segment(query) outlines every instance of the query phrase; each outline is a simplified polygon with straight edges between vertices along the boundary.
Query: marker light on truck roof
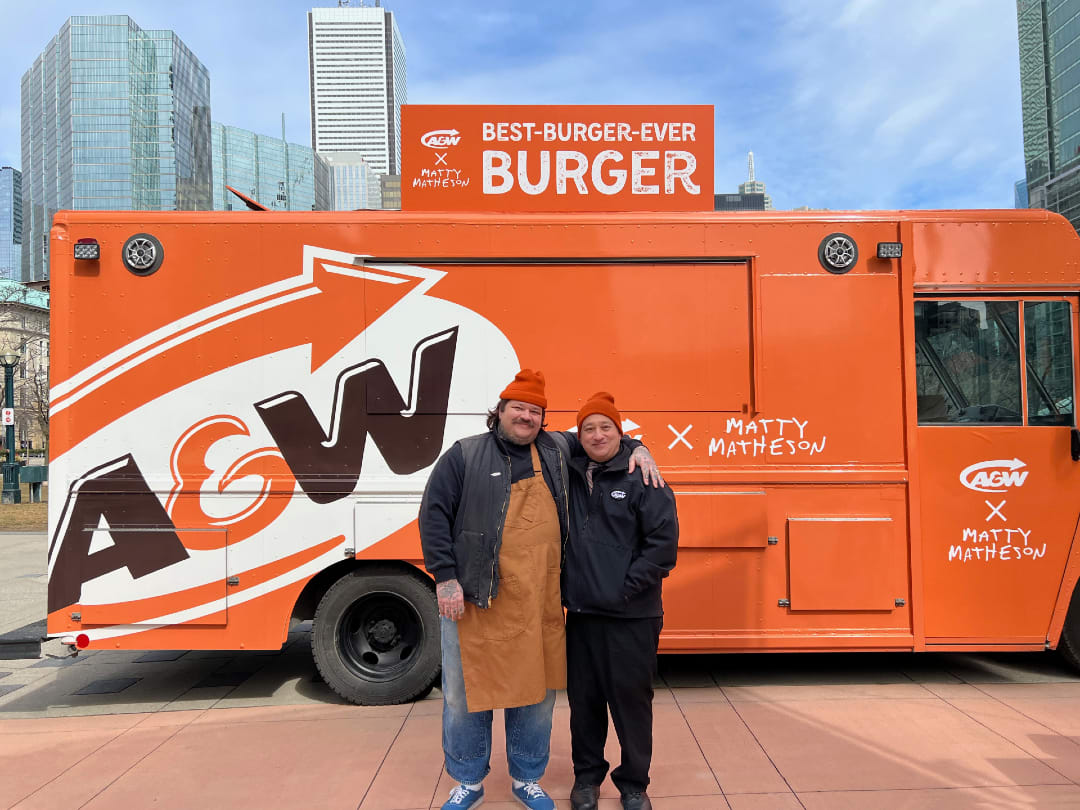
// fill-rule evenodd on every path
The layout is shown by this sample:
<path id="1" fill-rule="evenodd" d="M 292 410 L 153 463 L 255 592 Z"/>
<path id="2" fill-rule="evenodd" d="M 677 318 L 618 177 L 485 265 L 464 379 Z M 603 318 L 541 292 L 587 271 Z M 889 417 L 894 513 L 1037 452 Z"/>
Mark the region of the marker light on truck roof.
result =
<path id="1" fill-rule="evenodd" d="M 98 260 L 100 257 L 100 246 L 96 239 L 90 238 L 79 238 L 75 244 L 73 250 L 74 259 L 79 260 Z"/>

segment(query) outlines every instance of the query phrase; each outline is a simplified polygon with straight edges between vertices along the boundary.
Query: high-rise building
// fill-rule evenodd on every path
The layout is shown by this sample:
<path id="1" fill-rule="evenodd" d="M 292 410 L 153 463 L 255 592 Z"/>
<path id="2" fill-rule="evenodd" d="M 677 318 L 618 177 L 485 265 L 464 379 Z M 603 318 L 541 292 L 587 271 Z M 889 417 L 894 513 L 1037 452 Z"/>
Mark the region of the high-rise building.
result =
<path id="1" fill-rule="evenodd" d="M 765 194 L 758 192 L 742 192 L 734 194 L 714 194 L 714 211 L 749 211 L 754 210 L 761 211 L 765 210 Z"/>
<path id="2" fill-rule="evenodd" d="M 382 209 L 380 176 L 359 152 L 332 152 L 319 155 L 329 166 L 332 178 L 333 194 L 333 210 L 349 211 L 363 209 Z"/>
<path id="3" fill-rule="evenodd" d="M 759 194 L 763 195 L 765 210 L 772 210 L 773 206 L 771 198 L 766 192 L 765 182 L 755 179 L 754 159 L 752 151 L 748 153 L 748 181 L 739 185 L 738 190 L 739 194 L 745 195 L 750 194 Z"/>
<path id="4" fill-rule="evenodd" d="M 312 146 L 318 153 L 359 152 L 376 174 L 400 174 L 401 106 L 407 101 L 406 60 L 405 49 L 393 13 L 379 5 L 379 0 L 372 6 L 350 5 L 349 0 L 339 0 L 337 8 L 313 8 L 308 15 L 309 71 L 312 132 Z"/>
<path id="5" fill-rule="evenodd" d="M 1026 179 L 1020 179 L 1014 185 L 1014 208 L 1020 209 L 1029 208 L 1029 197 Z"/>
<path id="6" fill-rule="evenodd" d="M 1048 209 L 1064 216 L 1080 230 L 1080 107 L 1077 102 L 1080 90 L 1080 0 L 1017 0 L 1017 9 L 1022 113 L 1026 180 L 1016 184 L 1016 200 L 1021 201 L 1021 185 L 1026 186 L 1027 207 Z M 1072 328 L 1068 307 L 1055 309 L 1044 324 L 1033 320 L 1026 337 L 1029 347 L 1053 340 L 1055 335 L 1069 335 Z M 1063 379 L 1072 372 L 1070 358 L 1063 357 L 1039 373 L 1045 379 Z"/>
<path id="7" fill-rule="evenodd" d="M 125 15 L 70 17 L 21 79 L 21 139 L 24 233 L 22 257 L 22 279 L 36 282 L 48 277 L 48 234 L 56 210 L 209 210 L 212 205 L 209 73 L 172 30 L 143 30 Z"/>
<path id="8" fill-rule="evenodd" d="M 381 178 L 381 200 L 383 209 L 388 210 L 401 210 L 401 176 L 399 175 L 383 175 Z"/>
<path id="9" fill-rule="evenodd" d="M 1050 209 L 1066 216 L 1075 227 L 1080 227 L 1080 105 L 1076 102 L 1080 94 L 1080 70 L 1076 66 L 1080 59 L 1080 0 L 1018 0 L 1017 6 L 1026 180 L 1030 207 Z"/>
<path id="10" fill-rule="evenodd" d="M 1 167 L 0 172 L 0 280 L 21 281 L 22 203 L 21 172 L 10 167 Z"/>
<path id="11" fill-rule="evenodd" d="M 331 176 L 329 164 L 308 147 L 218 123 L 212 125 L 213 161 L 213 210 L 232 210 L 246 207 L 225 186 L 230 186 L 272 210 L 303 211 L 332 209 Z"/>

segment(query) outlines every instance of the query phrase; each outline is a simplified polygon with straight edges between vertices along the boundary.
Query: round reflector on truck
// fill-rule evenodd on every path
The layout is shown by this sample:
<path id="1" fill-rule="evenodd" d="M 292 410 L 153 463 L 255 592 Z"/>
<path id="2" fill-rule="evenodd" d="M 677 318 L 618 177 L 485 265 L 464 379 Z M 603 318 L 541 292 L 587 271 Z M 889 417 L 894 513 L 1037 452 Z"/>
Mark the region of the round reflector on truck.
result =
<path id="1" fill-rule="evenodd" d="M 163 262 L 164 254 L 163 248 L 159 240 L 149 234 L 139 233 L 128 238 L 123 245 L 122 254 L 122 260 L 126 268 L 134 274 L 144 276 L 149 275 L 157 271 Z"/>

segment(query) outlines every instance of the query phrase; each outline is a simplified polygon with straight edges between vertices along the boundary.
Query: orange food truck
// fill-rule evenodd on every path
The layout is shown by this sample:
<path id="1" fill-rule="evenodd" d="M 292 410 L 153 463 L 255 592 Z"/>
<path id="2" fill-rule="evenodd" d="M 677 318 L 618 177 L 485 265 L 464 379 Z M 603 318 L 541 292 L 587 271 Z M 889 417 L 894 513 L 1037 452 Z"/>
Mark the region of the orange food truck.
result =
<path id="1" fill-rule="evenodd" d="M 52 442 L 48 628 L 91 648 L 272 649 L 282 645 L 291 619 L 315 619 L 312 647 L 326 681 L 354 700 L 407 699 L 429 687 L 439 666 L 437 615 L 431 584 L 422 567 L 415 517 L 427 471 L 454 440 L 483 430 L 484 413 L 522 364 L 546 371 L 550 429 L 570 429 L 581 401 L 600 385 L 614 391 L 631 434 L 649 445 L 677 496 L 681 527 L 679 564 L 665 585 L 664 651 L 699 652 L 751 650 L 1003 650 L 1080 649 L 1080 608 L 1066 621 L 1080 568 L 1077 438 L 1074 409 L 1080 240 L 1066 220 L 1043 211 L 762 215 L 495 215 L 200 213 L 128 214 L 60 213 L 52 231 Z M 99 245 L 98 260 L 75 259 L 82 239 Z"/>
<path id="2" fill-rule="evenodd" d="M 1060 215 L 1023 211 L 714 214 L 706 211 L 597 213 L 394 212 L 58 213 L 51 234 L 52 394 L 48 631 L 81 649 L 262 649 L 280 648 L 292 621 L 312 619 L 313 656 L 326 683 L 350 701 L 376 703 L 408 700 L 431 688 L 439 669 L 438 617 L 431 579 L 423 571 L 416 518 L 426 475 L 455 440 L 483 430 L 485 413 L 521 365 L 544 370 L 548 381 L 548 429 L 569 430 L 582 400 L 601 386 L 614 393 L 630 434 L 648 445 L 676 494 L 681 527 L 678 565 L 666 583 L 662 652 L 1036 650 L 1060 647 L 1074 664 L 1080 653 L 1080 605 L 1070 610 L 1080 572 L 1080 437 L 1075 424 L 1080 238 Z"/>

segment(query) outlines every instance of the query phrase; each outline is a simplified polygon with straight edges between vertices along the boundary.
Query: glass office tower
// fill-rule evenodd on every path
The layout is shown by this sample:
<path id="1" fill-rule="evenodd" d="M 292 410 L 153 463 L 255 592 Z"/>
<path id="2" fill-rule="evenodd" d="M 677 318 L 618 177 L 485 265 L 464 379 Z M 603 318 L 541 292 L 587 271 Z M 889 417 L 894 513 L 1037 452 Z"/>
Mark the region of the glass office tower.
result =
<path id="1" fill-rule="evenodd" d="M 382 209 L 380 177 L 360 152 L 333 152 L 319 154 L 329 165 L 333 180 L 333 210 Z"/>
<path id="2" fill-rule="evenodd" d="M 1021 209 L 1030 208 L 1027 183 L 1026 179 L 1020 179 L 1014 185 L 1014 208 Z"/>
<path id="3" fill-rule="evenodd" d="M 1080 226 L 1080 0 L 1018 0 L 1017 5 L 1027 203 L 1030 208 L 1045 208 L 1063 215 L 1076 227 Z M 1039 319 L 1025 308 L 1026 339 L 1029 346 L 1038 346 L 1072 330 L 1069 307 L 1046 307 L 1040 304 L 1046 315 Z M 1072 374 L 1071 358 L 1060 357 L 1041 367 L 1039 375 L 1050 386 Z M 1023 197 L 1019 182 L 1016 195 L 1018 201 Z"/>
<path id="4" fill-rule="evenodd" d="M 21 82 L 24 237 L 22 259 L 23 280 L 36 281 L 48 278 L 48 231 L 56 210 L 209 210 L 212 206 L 209 72 L 172 31 L 141 30 L 127 15 L 70 17 L 24 75 Z"/>
<path id="5" fill-rule="evenodd" d="M 1075 227 L 1080 225 L 1080 0 L 1018 0 L 1017 5 L 1026 179 L 1030 207 L 1050 209 L 1066 216 Z"/>
<path id="6" fill-rule="evenodd" d="M 330 169 L 325 161 L 308 147 L 221 124 L 214 124 L 212 128 L 213 170 L 213 206 L 215 210 L 245 210 L 244 203 L 225 188 L 230 186 L 272 210 L 302 211 L 307 210 L 331 210 L 332 202 Z"/>
<path id="7" fill-rule="evenodd" d="M 1 167 L 0 172 L 0 280 L 21 281 L 22 206 L 21 172 L 10 167 Z"/>

